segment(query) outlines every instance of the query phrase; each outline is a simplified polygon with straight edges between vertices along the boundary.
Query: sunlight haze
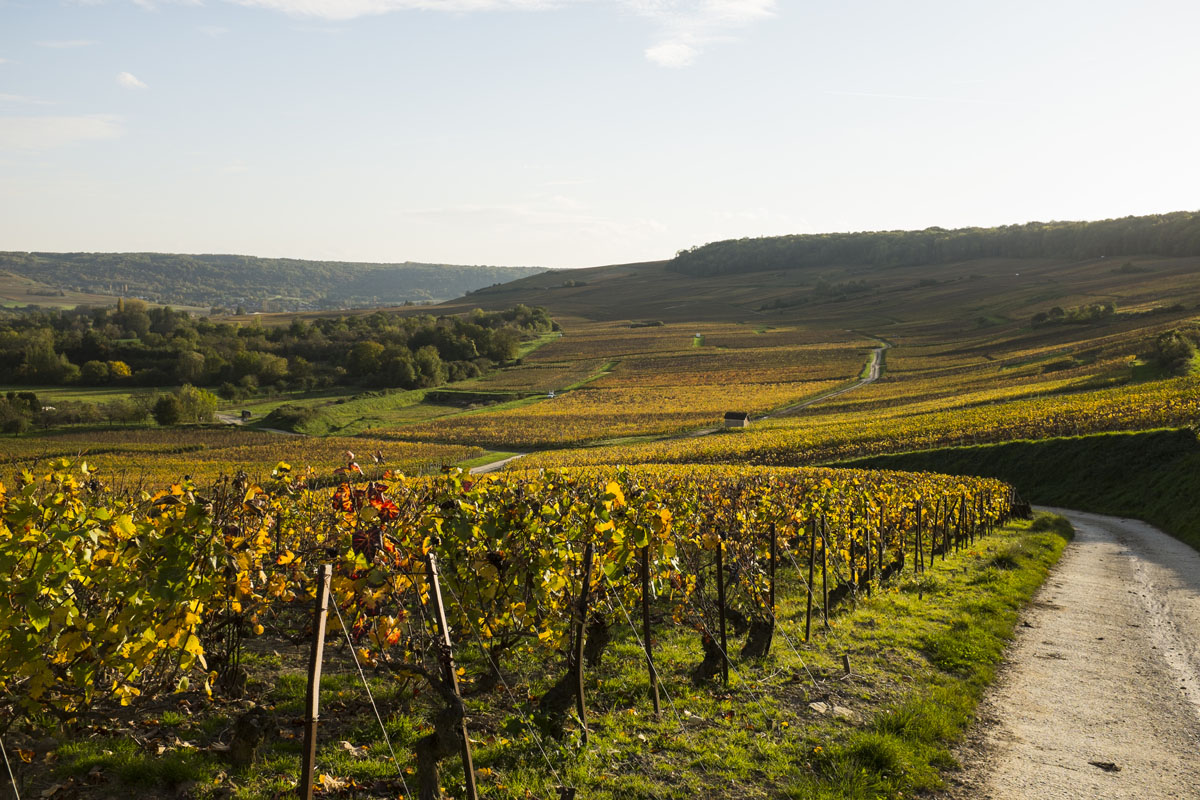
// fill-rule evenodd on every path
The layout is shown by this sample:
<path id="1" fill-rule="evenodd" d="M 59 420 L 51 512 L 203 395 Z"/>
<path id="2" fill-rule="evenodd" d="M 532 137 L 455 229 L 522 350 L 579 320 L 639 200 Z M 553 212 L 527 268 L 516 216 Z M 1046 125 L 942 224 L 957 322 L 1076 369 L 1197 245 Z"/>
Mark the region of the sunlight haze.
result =
<path id="1" fill-rule="evenodd" d="M 1199 208 L 1200 164 L 1197 154 L 1200 4 L 1184 1 L 825 3 L 753 0 L 0 0 L 0 250 L 232 253 L 299 258 L 576 267 L 667 258 L 679 249 L 720 239 L 792 233 L 1009 224 L 1035 220 L 1104 218 Z"/>

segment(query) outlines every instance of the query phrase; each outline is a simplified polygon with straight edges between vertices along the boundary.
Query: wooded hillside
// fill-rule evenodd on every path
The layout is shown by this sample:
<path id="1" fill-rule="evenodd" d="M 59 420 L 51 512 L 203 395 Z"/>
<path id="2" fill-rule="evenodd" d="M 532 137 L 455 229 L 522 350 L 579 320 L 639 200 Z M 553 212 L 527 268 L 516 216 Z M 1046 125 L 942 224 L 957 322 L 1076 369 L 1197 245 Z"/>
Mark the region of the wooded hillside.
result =
<path id="1" fill-rule="evenodd" d="M 890 231 L 793 235 L 720 241 L 678 252 L 668 269 L 697 277 L 732 273 L 840 266 L 894 267 L 946 263 L 983 258 L 1055 258 L 1078 259 L 1139 255 L 1178 256 L 1200 255 L 1200 212 L 1176 212 L 1167 214 L 1086 222 L 1034 222 L 990 228 L 967 228 L 951 230 L 935 227 L 917 231 Z"/>
<path id="2" fill-rule="evenodd" d="M 446 265 L 408 262 L 393 264 L 258 258 L 253 256 L 140 253 L 44 253 L 0 252 L 0 269 L 57 288 L 101 295 L 136 297 L 156 303 L 234 309 L 241 304 L 247 311 L 317 310 L 369 306 L 384 306 L 445 300 L 466 294 L 470 291 L 541 272 L 542 268 Z"/>

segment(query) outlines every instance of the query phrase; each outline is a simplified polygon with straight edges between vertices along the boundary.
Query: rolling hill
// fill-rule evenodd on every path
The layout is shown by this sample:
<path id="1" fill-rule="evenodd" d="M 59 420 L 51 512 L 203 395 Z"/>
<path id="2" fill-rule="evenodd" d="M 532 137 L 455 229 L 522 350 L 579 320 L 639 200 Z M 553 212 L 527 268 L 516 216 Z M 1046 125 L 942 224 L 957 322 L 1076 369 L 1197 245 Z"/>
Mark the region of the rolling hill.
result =
<path id="1" fill-rule="evenodd" d="M 434 302 L 459 296 L 476 289 L 542 272 L 542 268 L 445 265 L 408 262 L 392 264 L 257 258 L 251 256 L 142 253 L 44 253 L 0 252 L 0 294 L 9 304 L 66 305 L 74 298 L 79 302 L 113 302 L 116 297 L 137 297 L 153 303 L 203 308 L 243 306 L 248 311 L 288 311 L 379 306 Z"/>

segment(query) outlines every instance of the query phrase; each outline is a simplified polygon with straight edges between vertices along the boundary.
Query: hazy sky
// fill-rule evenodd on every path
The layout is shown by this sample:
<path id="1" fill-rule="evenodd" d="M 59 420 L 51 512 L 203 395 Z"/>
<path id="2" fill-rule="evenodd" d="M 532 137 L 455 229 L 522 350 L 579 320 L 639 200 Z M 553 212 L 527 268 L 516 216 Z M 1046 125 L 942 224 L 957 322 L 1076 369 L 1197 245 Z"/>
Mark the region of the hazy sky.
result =
<path id="1" fill-rule="evenodd" d="M 1200 208 L 1200 3 L 1195 0 L 873 0 L 51 0 L 0 0 L 0 250 L 217 252 L 327 259 L 578 266 L 669 257 L 680 248 L 731 237 L 828 231 L 990 225 L 1053 219 L 1088 219 Z"/>

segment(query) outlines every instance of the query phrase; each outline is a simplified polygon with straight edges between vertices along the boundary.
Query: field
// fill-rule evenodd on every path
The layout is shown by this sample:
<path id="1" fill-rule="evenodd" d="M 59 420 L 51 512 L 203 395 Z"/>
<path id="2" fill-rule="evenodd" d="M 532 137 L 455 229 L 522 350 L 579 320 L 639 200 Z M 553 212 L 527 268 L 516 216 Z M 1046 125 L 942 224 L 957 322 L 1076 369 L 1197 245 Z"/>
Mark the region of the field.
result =
<path id="1" fill-rule="evenodd" d="M 555 391 L 555 395 L 497 410 L 443 417 L 427 424 L 408 426 L 394 432 L 378 429 L 372 432 L 419 440 L 472 443 L 511 448 L 554 447 L 595 440 L 663 435 L 720 425 L 725 411 L 746 411 L 756 415 L 780 409 L 828 390 L 858 376 L 875 341 L 847 332 L 831 338 L 799 326 L 754 329 L 746 325 L 702 323 L 640 327 L 611 323 L 582 323 L 562 338 L 545 345 L 526 358 L 524 364 L 503 374 L 508 385 L 515 385 L 523 373 L 530 373 L 531 384 Z M 546 384 L 546 375 L 562 375 L 573 383 Z"/>
<path id="2" fill-rule="evenodd" d="M 0 451 L 0 473 L 14 474 L 19 469 L 37 470 L 62 457 L 86 461 L 101 480 L 123 487 L 168 485 L 190 479 L 200 486 L 206 486 L 218 478 L 245 471 L 253 480 L 266 480 L 280 461 L 295 465 L 298 471 L 311 468 L 315 475 L 325 475 L 346 463 L 346 451 L 354 452 L 366 475 L 379 476 L 387 469 L 409 474 L 436 472 L 445 466 L 476 458 L 484 452 L 481 448 L 412 443 L 344 437 L 314 439 L 247 430 L 234 427 L 163 430 L 151 427 L 75 431 L 7 439 Z"/>
<path id="3" fill-rule="evenodd" d="M 54 717 L 80 734 L 50 762 L 25 765 L 26 794 L 60 782 L 85 795 L 176 791 L 199 797 L 258 797 L 289 791 L 297 779 L 304 659 L 317 563 L 334 565 L 318 788 L 329 797 L 465 796 L 453 728 L 466 720 L 484 797 L 552 797 L 565 785 L 588 797 L 906 797 L 936 788 L 1021 607 L 1070 535 L 1055 522 L 1009 525 L 1014 491 L 994 478 L 1055 477 L 1024 463 L 1027 446 L 1060 453 L 1059 470 L 1106 453 L 1135 453 L 1146 439 L 1057 438 L 1194 426 L 1200 418 L 1200 375 L 1160 357 L 1164 334 L 1195 338 L 1200 327 L 1200 258 L 1000 259 L 885 269 L 843 267 L 688 278 L 655 264 L 581 270 L 574 286 L 552 272 L 481 292 L 441 310 L 544 304 L 561 327 L 497 373 L 428 389 L 266 396 L 230 406 L 261 420 L 284 403 L 311 408 L 296 437 L 238 427 L 67 429 L 4 438 L 0 567 L 22 578 L 1 626 L 3 724 L 30 754 L 40 725 Z M 1156 514 L 1190 536 L 1178 492 L 1155 504 L 1138 495 L 1173 482 L 1168 470 L 1146 482 L 1109 470 L 1082 470 L 1055 495 Z M 429 554 L 437 560 L 463 706 L 455 699 L 434 631 Z M 958 476 L 821 466 L 925 450 L 897 463 L 912 469 L 943 465 Z M 228 753 L 240 718 L 268 730 L 248 763 Z M 799 410 L 793 405 L 859 381 L 875 349 L 884 348 L 882 377 Z M 447 465 L 481 465 L 501 454 L 525 454 L 494 476 L 470 476 Z M 751 412 L 749 429 L 718 430 L 724 411 Z M 44 397 L 88 401 L 114 396 L 75 388 Z M 663 696 L 655 714 L 645 642 Z M 1146 477 L 1151 466 L 1128 455 L 1114 457 Z M 1194 447 L 1163 462 L 1192 465 Z M 86 597 L 63 595 L 64 585 L 87 585 Z"/>

